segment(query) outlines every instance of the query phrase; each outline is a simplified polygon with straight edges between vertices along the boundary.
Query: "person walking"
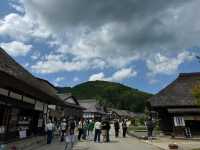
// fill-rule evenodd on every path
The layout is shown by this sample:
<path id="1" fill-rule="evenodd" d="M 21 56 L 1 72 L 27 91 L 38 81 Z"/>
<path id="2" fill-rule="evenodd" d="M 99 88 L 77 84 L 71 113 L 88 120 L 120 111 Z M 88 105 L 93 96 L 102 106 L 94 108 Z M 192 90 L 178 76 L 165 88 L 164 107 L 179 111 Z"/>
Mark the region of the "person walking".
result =
<path id="1" fill-rule="evenodd" d="M 47 144 L 51 144 L 53 136 L 53 129 L 54 127 L 52 122 L 50 121 L 52 120 L 48 120 L 48 121 L 45 128 L 46 128 L 47 134 Z"/>
<path id="2" fill-rule="evenodd" d="M 127 129 L 127 123 L 125 119 L 123 119 L 122 123 L 123 137 L 124 139 L 126 137 Z"/>
<path id="3" fill-rule="evenodd" d="M 65 150 L 67 150 L 67 149 L 70 145 L 70 149 L 72 149 L 75 141 L 75 130 L 76 124 L 74 119 L 73 118 L 69 118 L 69 127 L 67 128 L 66 139 L 65 137 L 66 143 Z"/>
<path id="4" fill-rule="evenodd" d="M 97 120 L 95 124 L 94 125 L 95 134 L 94 137 L 94 142 L 98 142 L 97 141 L 100 143 L 101 127 L 101 122 Z"/>
<path id="5" fill-rule="evenodd" d="M 103 142 L 106 142 L 107 140 L 107 132 L 106 125 L 107 127 L 106 122 L 104 118 L 103 121 L 101 123 L 101 128 L 103 140 Z"/>
<path id="6" fill-rule="evenodd" d="M 91 138 L 93 135 L 94 125 L 94 121 L 93 120 L 89 120 L 88 129 L 88 136 L 90 141 L 91 139 Z"/>
<path id="7" fill-rule="evenodd" d="M 119 130 L 120 128 L 119 121 L 116 119 L 114 122 L 115 135 L 116 139 L 119 135 Z"/>
<path id="8" fill-rule="evenodd" d="M 79 121 L 78 126 L 78 139 L 80 142 L 81 138 L 82 136 L 83 138 L 84 130 L 84 119 L 83 118 Z"/>
<path id="9" fill-rule="evenodd" d="M 103 121 L 102 122 L 102 126 L 101 124 L 102 130 L 102 134 L 104 143 L 105 142 L 109 142 L 110 140 L 109 136 L 110 124 L 108 119 L 106 118 L 105 117 Z"/>
<path id="10" fill-rule="evenodd" d="M 63 142 L 64 140 L 65 134 L 67 127 L 66 119 L 63 119 L 60 125 L 60 130 L 61 134 L 60 132 L 61 136 L 60 141 Z"/>
<path id="11" fill-rule="evenodd" d="M 87 120 L 86 122 L 85 120 L 83 123 L 83 139 L 86 140 L 87 136 L 88 124 Z"/>
<path id="12" fill-rule="evenodd" d="M 147 130 L 148 134 L 147 137 L 148 135 L 148 140 L 152 141 L 152 136 L 154 127 L 154 123 L 151 117 L 149 117 L 146 122 Z"/>

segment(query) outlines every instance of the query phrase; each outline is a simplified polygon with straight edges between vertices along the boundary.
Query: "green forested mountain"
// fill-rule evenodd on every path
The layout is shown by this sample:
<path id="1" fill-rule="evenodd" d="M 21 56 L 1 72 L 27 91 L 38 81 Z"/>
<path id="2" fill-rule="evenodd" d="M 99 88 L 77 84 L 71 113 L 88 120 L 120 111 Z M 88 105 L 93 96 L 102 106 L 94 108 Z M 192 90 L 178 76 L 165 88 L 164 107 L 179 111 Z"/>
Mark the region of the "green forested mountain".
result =
<path id="1" fill-rule="evenodd" d="M 99 103 L 107 106 L 119 109 L 125 109 L 137 112 L 143 112 L 145 104 L 148 98 L 150 98 L 152 95 L 126 86 L 118 83 L 103 81 L 90 81 L 78 85 L 74 87 L 70 88 L 71 87 L 57 87 L 59 93 L 66 92 L 70 92 L 80 100 L 86 99 L 90 99 L 94 98 L 98 100 Z"/>

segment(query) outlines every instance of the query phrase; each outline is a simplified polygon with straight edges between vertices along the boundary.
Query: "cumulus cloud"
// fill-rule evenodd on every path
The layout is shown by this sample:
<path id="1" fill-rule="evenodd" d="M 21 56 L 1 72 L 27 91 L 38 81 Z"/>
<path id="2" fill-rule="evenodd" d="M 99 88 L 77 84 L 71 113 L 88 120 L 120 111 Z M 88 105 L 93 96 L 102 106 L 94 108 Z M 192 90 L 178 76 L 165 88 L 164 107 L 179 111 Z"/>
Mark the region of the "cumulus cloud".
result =
<path id="1" fill-rule="evenodd" d="M 50 32 L 47 28 L 47 31 L 44 26 L 38 22 L 37 21 L 37 20 L 32 18 L 29 16 L 25 14 L 24 14 L 11 13 L 7 15 L 2 19 L 0 21 L 0 35 L 2 36 L 6 36 L 23 41 L 27 41 L 31 39 L 32 38 L 47 38 L 50 36 Z"/>
<path id="2" fill-rule="evenodd" d="M 120 82 L 121 81 L 128 78 L 133 77 L 137 75 L 137 72 L 131 68 L 124 68 L 122 69 L 117 71 L 110 77 L 105 77 L 104 73 L 102 72 L 95 74 L 94 74 L 89 77 L 89 81 L 101 80 L 108 81 Z"/>
<path id="3" fill-rule="evenodd" d="M 10 5 L 15 9 L 25 13 L 10 13 L 0 20 L 0 35 L 9 37 L 25 41 L 31 38 L 35 39 L 40 38 L 46 39 L 46 41 L 51 47 L 55 48 L 55 52 L 59 55 L 66 56 L 60 60 L 47 59 L 39 60 L 31 67 L 36 71 L 42 73 L 52 73 L 62 71 L 77 71 L 87 69 L 112 67 L 116 69 L 126 68 L 128 65 L 137 60 L 144 60 L 143 57 L 147 58 L 146 64 L 151 73 L 158 74 L 169 72 L 168 74 L 175 72 L 180 64 L 185 61 L 174 62 L 174 68 L 170 64 L 162 72 L 155 68 L 163 68 L 158 64 L 173 60 L 172 55 L 180 55 L 188 48 L 195 46 L 199 46 L 200 24 L 199 16 L 200 12 L 199 6 L 200 1 L 196 0 L 181 0 L 183 1 L 172 0 L 168 1 L 164 0 L 154 0 L 154 2 L 143 0 L 108 0 L 92 0 L 74 0 L 61 0 L 57 1 L 53 0 L 20 0 L 17 5 Z M 155 53 L 157 58 L 162 60 L 156 61 L 151 55 Z M 69 54 L 73 59 L 68 59 Z M 186 58 L 182 60 L 188 60 Z"/>
<path id="4" fill-rule="evenodd" d="M 21 42 L 17 41 L 11 41 L 13 42 L 5 43 L 0 43 L 0 46 L 8 53 L 13 56 L 25 56 L 30 50 L 31 52 L 32 46 L 32 45 L 27 44 L 27 45 Z"/>
<path id="5" fill-rule="evenodd" d="M 194 55 L 186 51 L 183 52 L 178 54 L 177 56 L 173 57 L 168 57 L 159 53 L 155 54 L 152 59 L 149 59 L 146 61 L 148 69 L 150 70 L 150 75 L 163 74 L 169 75 L 175 73 L 178 69 L 179 66 L 185 61 L 189 61 L 193 59 L 194 57 Z"/>

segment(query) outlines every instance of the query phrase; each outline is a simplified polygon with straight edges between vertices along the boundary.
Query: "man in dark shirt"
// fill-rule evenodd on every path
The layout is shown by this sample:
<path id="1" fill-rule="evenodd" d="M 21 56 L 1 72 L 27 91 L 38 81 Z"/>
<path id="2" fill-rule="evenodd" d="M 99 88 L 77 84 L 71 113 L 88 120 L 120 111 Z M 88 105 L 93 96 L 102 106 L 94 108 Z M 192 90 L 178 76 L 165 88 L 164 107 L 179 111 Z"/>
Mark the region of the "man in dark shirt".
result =
<path id="1" fill-rule="evenodd" d="M 119 135 L 119 130 L 120 128 L 119 121 L 117 119 L 114 121 L 115 135 L 116 139 Z"/>
<path id="2" fill-rule="evenodd" d="M 103 122 L 102 120 L 102 130 L 105 130 L 106 138 L 106 142 L 110 142 L 109 132 L 110 130 L 110 124 L 108 119 L 106 117 L 106 120 L 105 118 Z"/>

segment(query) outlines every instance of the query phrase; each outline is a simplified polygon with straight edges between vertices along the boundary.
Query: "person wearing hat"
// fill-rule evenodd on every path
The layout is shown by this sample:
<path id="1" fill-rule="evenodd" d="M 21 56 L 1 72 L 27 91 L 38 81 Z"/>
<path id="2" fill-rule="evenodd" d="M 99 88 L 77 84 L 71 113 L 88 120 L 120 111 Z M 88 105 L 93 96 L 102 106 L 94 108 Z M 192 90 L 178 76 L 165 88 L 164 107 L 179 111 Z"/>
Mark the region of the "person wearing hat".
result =
<path id="1" fill-rule="evenodd" d="M 66 119 L 64 118 L 61 123 L 60 125 L 61 135 L 60 141 L 63 142 L 64 140 L 64 138 L 67 127 Z"/>

